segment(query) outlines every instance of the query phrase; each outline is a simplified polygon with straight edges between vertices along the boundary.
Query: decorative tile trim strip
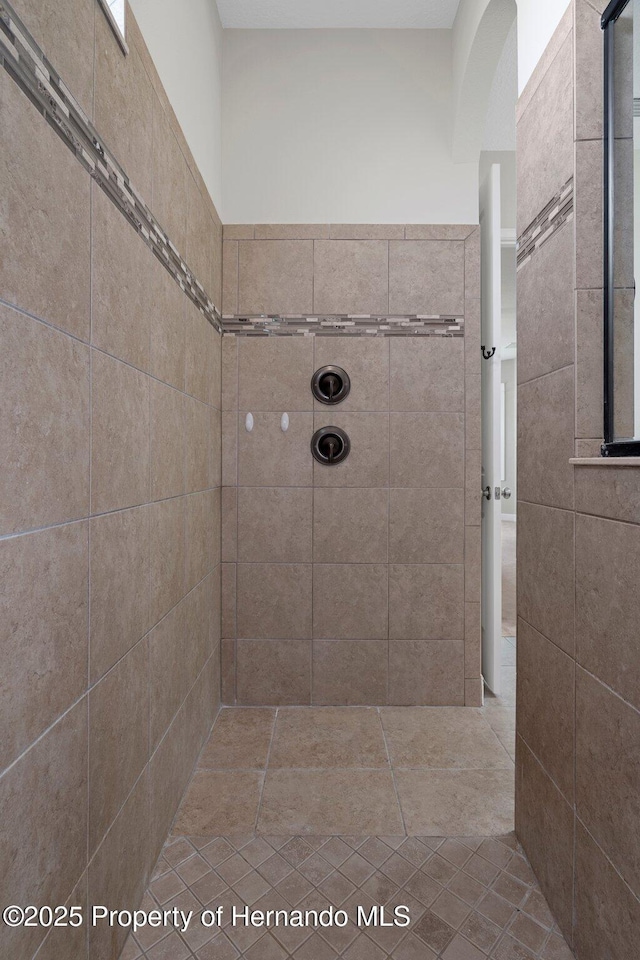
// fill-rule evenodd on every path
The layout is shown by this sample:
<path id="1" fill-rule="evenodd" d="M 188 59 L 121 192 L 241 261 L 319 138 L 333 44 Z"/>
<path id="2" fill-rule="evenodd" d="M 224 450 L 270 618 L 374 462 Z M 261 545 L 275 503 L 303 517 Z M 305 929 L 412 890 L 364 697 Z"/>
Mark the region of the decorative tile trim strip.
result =
<path id="1" fill-rule="evenodd" d="M 296 316 L 226 316 L 222 318 L 224 333 L 236 336 L 374 336 L 382 337 L 401 336 L 423 336 L 464 337 L 464 319 L 460 317 L 416 315 L 385 317 L 369 315 L 300 315 Z"/>
<path id="2" fill-rule="evenodd" d="M 550 237 L 567 222 L 573 218 L 574 206 L 574 182 L 572 176 L 560 191 L 544 208 L 532 223 L 522 234 L 517 243 L 517 266 L 518 270 L 527 263 Z"/>
<path id="3" fill-rule="evenodd" d="M 0 5 L 0 59 L 5 69 L 97 183 L 131 224 L 188 297 L 218 331 L 222 332 L 220 313 L 202 285 L 157 221 L 121 166 L 107 148 L 91 123 L 9 4 L 1 0 Z"/>

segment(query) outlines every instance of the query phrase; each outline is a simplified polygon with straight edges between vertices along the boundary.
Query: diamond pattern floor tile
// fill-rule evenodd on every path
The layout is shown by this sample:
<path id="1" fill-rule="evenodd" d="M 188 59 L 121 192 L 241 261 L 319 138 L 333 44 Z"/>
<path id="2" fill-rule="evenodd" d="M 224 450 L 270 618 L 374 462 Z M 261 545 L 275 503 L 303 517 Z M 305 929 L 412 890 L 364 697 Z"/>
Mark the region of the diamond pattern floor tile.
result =
<path id="1" fill-rule="evenodd" d="M 550 956 L 572 959 L 514 834 L 497 838 L 339 837 L 171 837 L 162 851 L 146 901 L 156 906 L 182 905 L 196 913 L 189 930 L 183 934 L 169 927 L 160 932 L 142 930 L 128 941 L 124 956 L 154 960 L 413 960 L 543 960 Z M 233 922 L 233 906 L 238 910 L 273 911 L 268 925 L 250 926 Z M 411 920 L 407 927 L 393 925 L 394 908 L 407 906 Z M 293 911 L 316 910 L 318 923 L 304 923 Z M 211 925 L 211 913 L 222 904 L 222 926 Z M 325 926 L 332 910 L 336 924 Z M 282 924 L 286 913 L 291 925 Z"/>

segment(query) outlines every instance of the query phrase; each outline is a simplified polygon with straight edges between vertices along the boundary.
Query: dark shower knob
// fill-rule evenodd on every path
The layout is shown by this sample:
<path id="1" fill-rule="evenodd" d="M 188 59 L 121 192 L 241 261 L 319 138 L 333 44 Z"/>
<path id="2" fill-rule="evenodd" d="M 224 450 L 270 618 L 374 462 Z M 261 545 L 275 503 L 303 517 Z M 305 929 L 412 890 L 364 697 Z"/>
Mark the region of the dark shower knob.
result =
<path id="1" fill-rule="evenodd" d="M 311 384 L 312 391 L 316 399 L 325 404 L 338 404 L 348 396 L 350 389 L 350 379 L 346 372 L 338 366 L 329 365 L 321 368 L 314 374 Z"/>
<path id="2" fill-rule="evenodd" d="M 326 465 L 335 465 L 345 460 L 350 450 L 350 440 L 346 433 L 340 428 L 332 426 L 328 426 L 320 429 L 314 434 L 311 443 L 312 454 L 319 463 Z"/>

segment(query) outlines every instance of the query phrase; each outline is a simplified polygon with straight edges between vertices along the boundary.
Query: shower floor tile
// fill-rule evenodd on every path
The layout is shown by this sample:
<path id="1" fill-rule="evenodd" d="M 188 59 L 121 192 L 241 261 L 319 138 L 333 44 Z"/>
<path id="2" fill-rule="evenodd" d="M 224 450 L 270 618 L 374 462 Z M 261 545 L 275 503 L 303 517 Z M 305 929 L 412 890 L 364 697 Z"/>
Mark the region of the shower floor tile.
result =
<path id="1" fill-rule="evenodd" d="M 144 950 L 145 935 L 129 936 L 122 960 L 237 960 L 335 960 L 338 956 L 347 960 L 503 960 L 508 956 L 524 960 L 572 960 L 573 956 L 561 935 L 513 833 L 498 837 L 407 837 L 399 834 L 383 836 L 302 836 L 171 838 L 163 850 L 156 873 L 169 889 L 172 876 L 188 882 L 186 890 L 195 912 L 188 930 L 182 933 L 169 926 Z M 253 911 L 284 910 L 291 916 L 292 911 L 343 909 L 347 916 L 346 926 L 313 926 L 313 918 L 301 926 L 245 926 L 241 917 L 234 925 L 232 908 L 243 911 L 246 904 Z M 384 906 L 387 922 L 397 905 L 408 907 L 409 926 L 366 926 L 358 922 L 358 906 L 368 914 L 373 906 Z M 501 896 L 499 892 L 515 875 L 524 878 L 519 907 Z M 276 859 L 287 865 L 286 876 L 265 880 L 264 865 Z M 144 901 L 148 909 L 161 906 L 150 891 Z M 222 906 L 219 925 L 205 910 L 213 911 Z M 207 873 L 199 875 L 210 851 Z M 211 901 L 210 890 L 219 891 Z"/>
<path id="2" fill-rule="evenodd" d="M 173 826 L 173 835 L 224 835 L 237 833 L 299 835 L 483 835 L 513 830 L 514 764 L 509 742 L 514 721 L 514 707 L 494 698 L 484 708 L 448 707 L 338 707 L 222 708 Z"/>
<path id="3" fill-rule="evenodd" d="M 514 671 L 510 648 L 505 655 L 505 696 L 488 697 L 484 708 L 338 707 L 224 708 L 215 723 L 154 874 L 148 898 L 155 902 L 174 886 L 184 890 L 177 899 L 208 910 L 225 907 L 222 927 L 204 927 L 197 916 L 184 936 L 168 927 L 161 937 L 128 939 L 125 959 L 268 960 L 387 960 L 506 960 L 570 960 L 573 956 L 563 940 L 513 832 L 514 763 Z M 345 908 L 350 918 L 346 927 L 230 927 L 231 906 L 256 910 Z M 386 912 L 406 903 L 412 919 L 409 927 L 358 927 L 357 907 L 385 906 Z M 516 875 L 522 881 L 523 899 L 517 907 L 502 894 Z"/>
<path id="4" fill-rule="evenodd" d="M 270 769 L 267 773 L 257 827 L 259 834 L 314 834 L 318 835 L 343 834 L 402 834 L 404 829 L 391 770 L 366 770 L 354 768 L 335 770 Z"/>
<path id="5" fill-rule="evenodd" d="M 175 834 L 208 836 L 221 834 L 223 829 L 225 834 L 252 833 L 255 829 L 264 777 L 263 773 L 255 771 L 218 771 L 198 769 L 192 779 L 179 809 L 173 829 Z"/>
<path id="6" fill-rule="evenodd" d="M 395 774 L 399 798 L 408 834 L 453 836 L 467 833 L 472 825 L 472 832 L 490 835 L 504 833 L 512 829 L 514 814 L 514 778 L 512 769 L 459 770 L 396 769 Z"/>

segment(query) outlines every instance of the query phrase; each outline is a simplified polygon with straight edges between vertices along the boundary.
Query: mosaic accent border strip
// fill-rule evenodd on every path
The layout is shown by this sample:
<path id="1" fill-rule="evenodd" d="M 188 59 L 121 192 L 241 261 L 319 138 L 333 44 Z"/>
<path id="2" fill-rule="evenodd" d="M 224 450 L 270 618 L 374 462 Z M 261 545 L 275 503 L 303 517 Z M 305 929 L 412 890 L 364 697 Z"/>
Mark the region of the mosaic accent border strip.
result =
<path id="1" fill-rule="evenodd" d="M 222 332 L 221 315 L 207 292 L 164 231 L 118 162 L 108 149 L 66 86 L 8 3 L 0 1 L 0 60 L 4 68 L 97 183 L 126 218 L 185 293 L 218 332 Z"/>
<path id="2" fill-rule="evenodd" d="M 573 219 L 574 207 L 574 181 L 572 176 L 563 187 L 559 193 L 554 196 L 517 240 L 517 266 L 518 270 L 530 260 L 545 242 L 567 222 Z"/>
<path id="3" fill-rule="evenodd" d="M 224 333 L 236 336 L 354 336 L 358 337 L 373 336 L 383 337 L 400 336 L 421 336 L 464 337 L 464 319 L 460 317 L 416 315 L 385 317 L 374 315 L 260 316 L 237 316 L 222 317 Z"/>
<path id="4" fill-rule="evenodd" d="M 464 318 L 450 316 L 411 315 L 388 317 L 368 315 L 300 316 L 222 316 L 205 289 L 162 228 L 116 158 L 109 150 L 82 109 L 9 4 L 0 0 L 0 63 L 90 175 L 130 223 L 182 290 L 218 332 L 244 336 L 292 336 L 296 335 L 347 336 L 433 336 L 464 337 Z"/>

